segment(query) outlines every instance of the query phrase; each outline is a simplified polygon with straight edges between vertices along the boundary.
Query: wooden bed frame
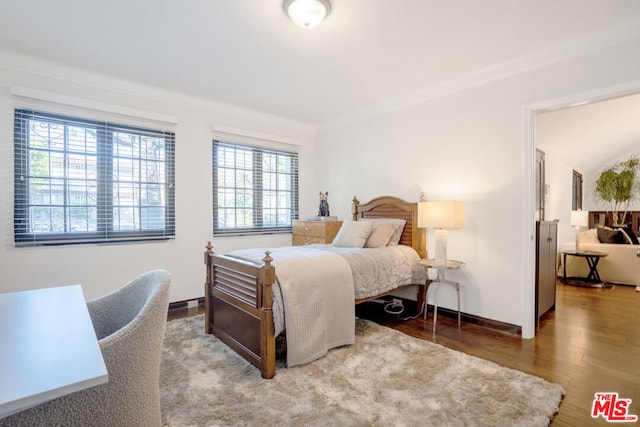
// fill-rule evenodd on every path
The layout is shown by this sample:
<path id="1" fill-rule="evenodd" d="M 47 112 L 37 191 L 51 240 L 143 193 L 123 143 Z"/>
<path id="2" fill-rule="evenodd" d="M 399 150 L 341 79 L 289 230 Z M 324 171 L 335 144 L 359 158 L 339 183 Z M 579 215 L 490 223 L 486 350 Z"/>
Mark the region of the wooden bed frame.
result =
<path id="1" fill-rule="evenodd" d="M 214 255 L 212 243 L 208 242 L 204 256 L 206 266 L 205 299 L 205 331 L 209 334 L 213 334 L 259 369 L 263 378 L 272 378 L 275 374 L 276 357 L 273 314 L 272 309 L 272 287 L 276 279 L 276 274 L 269 251 L 265 252 L 263 264 L 257 264 L 222 255 Z M 353 219 L 398 218 L 404 219 L 406 223 L 399 244 L 413 247 L 421 258 L 425 258 L 425 237 L 417 227 L 417 203 L 411 203 L 392 196 L 381 196 L 361 205 L 355 196 L 352 205 Z M 418 286 L 417 299 L 418 312 L 423 308 L 425 283 L 403 286 Z M 364 299 L 356 299 L 355 304 L 366 302 L 397 291 L 400 287 L 392 291 Z"/>

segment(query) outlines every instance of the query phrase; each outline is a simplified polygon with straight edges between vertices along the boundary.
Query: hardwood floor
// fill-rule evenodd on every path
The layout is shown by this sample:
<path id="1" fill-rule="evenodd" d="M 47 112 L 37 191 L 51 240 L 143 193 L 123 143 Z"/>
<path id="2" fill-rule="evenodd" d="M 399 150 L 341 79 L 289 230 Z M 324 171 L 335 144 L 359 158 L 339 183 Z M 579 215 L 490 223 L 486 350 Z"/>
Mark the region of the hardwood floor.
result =
<path id="1" fill-rule="evenodd" d="M 591 419 L 592 404 L 595 392 L 617 392 L 620 398 L 632 399 L 628 414 L 640 415 L 640 304 L 640 292 L 629 286 L 613 286 L 605 289 L 589 288 L 566 285 L 558 281 L 555 311 L 548 312 L 541 320 L 534 340 L 523 340 L 516 336 L 465 323 L 458 330 L 456 319 L 439 314 L 436 336 L 431 336 L 433 313 L 429 312 L 428 321 L 421 318 L 404 321 L 381 310 L 380 305 L 372 304 L 358 306 L 358 316 L 369 319 L 416 337 L 439 343 L 453 349 L 492 361 L 502 366 L 520 370 L 563 385 L 566 393 L 558 413 L 552 422 L 553 426 L 609 425 L 603 418 Z M 203 311 L 194 308 L 175 310 L 169 315 L 169 319 L 193 315 Z"/>

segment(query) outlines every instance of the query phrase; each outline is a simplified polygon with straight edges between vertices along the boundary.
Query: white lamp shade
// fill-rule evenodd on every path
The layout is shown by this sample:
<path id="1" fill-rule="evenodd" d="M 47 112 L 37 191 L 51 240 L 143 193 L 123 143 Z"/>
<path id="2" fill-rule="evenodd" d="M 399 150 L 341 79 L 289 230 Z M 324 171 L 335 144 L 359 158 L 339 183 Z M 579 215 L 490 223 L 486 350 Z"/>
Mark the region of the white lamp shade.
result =
<path id="1" fill-rule="evenodd" d="M 571 210 L 570 222 L 571 226 L 582 227 L 587 227 L 588 225 L 588 216 L 589 212 L 587 211 L 577 210 L 573 210 L 572 212 Z"/>
<path id="2" fill-rule="evenodd" d="M 318 25 L 329 13 L 331 8 L 329 0 L 285 0 L 283 4 L 283 8 L 292 21 L 297 25 L 304 28 L 312 28 Z"/>
<path id="3" fill-rule="evenodd" d="M 431 201 L 427 202 L 420 202 L 418 205 L 418 227 L 422 228 L 457 229 L 464 227 L 464 206 L 462 202 L 454 201 Z"/>

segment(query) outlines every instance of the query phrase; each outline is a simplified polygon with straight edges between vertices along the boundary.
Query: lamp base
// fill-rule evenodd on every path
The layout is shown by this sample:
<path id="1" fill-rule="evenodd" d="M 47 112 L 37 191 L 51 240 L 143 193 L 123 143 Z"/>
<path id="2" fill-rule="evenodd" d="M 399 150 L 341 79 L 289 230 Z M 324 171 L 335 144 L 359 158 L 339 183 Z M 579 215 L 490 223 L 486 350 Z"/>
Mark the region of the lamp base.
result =
<path id="1" fill-rule="evenodd" d="M 447 259 L 447 229 L 435 229 L 435 261 L 436 265 L 441 266 L 445 266 Z"/>

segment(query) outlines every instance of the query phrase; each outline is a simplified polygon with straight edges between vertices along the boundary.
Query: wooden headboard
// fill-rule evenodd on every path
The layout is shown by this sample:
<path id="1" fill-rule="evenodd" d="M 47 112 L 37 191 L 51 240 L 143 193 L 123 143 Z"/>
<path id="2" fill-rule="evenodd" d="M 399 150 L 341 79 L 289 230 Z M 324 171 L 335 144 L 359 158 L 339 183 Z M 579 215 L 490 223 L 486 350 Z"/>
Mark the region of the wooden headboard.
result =
<path id="1" fill-rule="evenodd" d="M 426 258 L 425 232 L 417 228 L 418 220 L 418 206 L 417 202 L 408 202 L 396 197 L 390 196 L 383 196 L 377 197 L 365 203 L 360 203 L 354 195 L 352 203 L 353 220 L 364 219 L 389 218 L 404 219 L 406 223 L 400 240 L 400 244 L 410 246 L 414 248 L 422 258 Z"/>

